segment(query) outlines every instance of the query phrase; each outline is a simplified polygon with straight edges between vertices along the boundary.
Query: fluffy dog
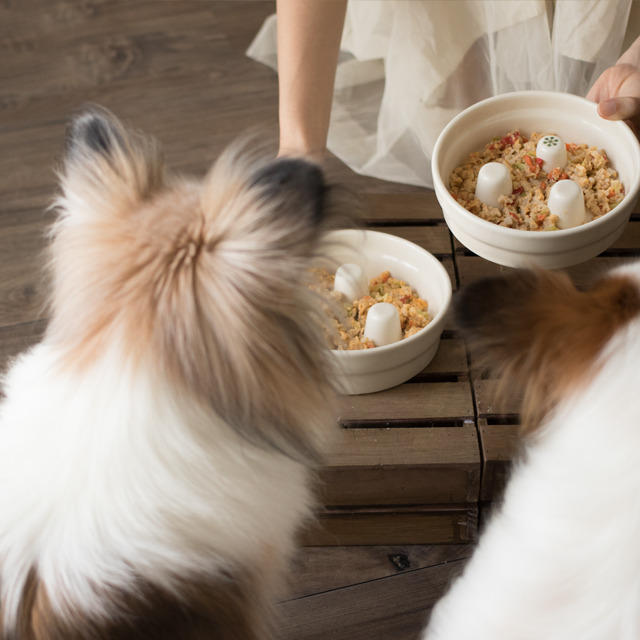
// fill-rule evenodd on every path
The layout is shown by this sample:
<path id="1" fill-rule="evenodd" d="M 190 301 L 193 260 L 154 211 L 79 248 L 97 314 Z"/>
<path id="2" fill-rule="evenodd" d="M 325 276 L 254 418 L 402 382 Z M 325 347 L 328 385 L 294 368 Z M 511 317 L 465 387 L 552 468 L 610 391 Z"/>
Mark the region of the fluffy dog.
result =
<path id="1" fill-rule="evenodd" d="M 14 361 L 4 381 L 5 398 L 0 408 L 0 537 L 1 637 L 8 640 L 264 638 L 270 635 L 269 610 L 294 544 L 294 535 L 313 505 L 309 472 L 332 426 L 330 391 L 322 364 L 323 345 L 301 279 L 325 223 L 325 185 L 319 168 L 297 159 L 265 160 L 237 145 L 227 149 L 202 181 L 165 175 L 157 144 L 129 131 L 106 111 L 91 108 L 72 122 L 51 242 L 52 295 L 51 319 L 43 341 Z"/>
<path id="2" fill-rule="evenodd" d="M 491 519 L 466 570 L 434 609 L 424 640 L 637 640 L 640 636 L 640 468 L 640 404 L 638 397 L 640 376 L 640 263 L 615 269 L 587 291 L 578 291 L 563 273 L 526 272 L 503 279 L 483 280 L 465 290 L 457 303 L 457 316 L 478 354 L 485 354 L 499 373 L 504 387 L 520 387 L 524 392 L 522 420 L 526 436 L 523 454 L 515 466 L 502 504 Z"/>

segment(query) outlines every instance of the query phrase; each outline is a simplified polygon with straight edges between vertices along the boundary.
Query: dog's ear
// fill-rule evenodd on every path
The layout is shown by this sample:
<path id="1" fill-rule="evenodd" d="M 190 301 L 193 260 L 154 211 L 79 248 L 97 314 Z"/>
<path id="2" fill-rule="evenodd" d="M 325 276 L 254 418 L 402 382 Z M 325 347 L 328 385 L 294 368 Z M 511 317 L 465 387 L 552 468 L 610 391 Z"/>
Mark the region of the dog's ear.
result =
<path id="1" fill-rule="evenodd" d="M 467 337 L 476 363 L 501 375 L 501 392 L 520 391 L 523 397 L 522 420 L 525 430 L 532 430 L 553 406 L 574 389 L 596 368 L 599 353 L 618 328 L 640 313 L 640 294 L 636 283 L 629 277 L 613 274 L 600 280 L 587 291 L 577 290 L 566 273 L 539 270 L 518 272 L 506 277 L 481 280 L 464 289 L 455 302 L 456 321 Z"/>
<path id="2" fill-rule="evenodd" d="M 163 183 L 163 163 L 157 143 L 153 140 L 126 129 L 115 116 L 102 107 L 93 106 L 74 117 L 67 128 L 66 151 L 61 181 L 64 195 L 68 203 L 77 202 L 79 207 L 67 207 L 72 214 L 74 209 L 81 210 L 83 214 L 90 212 L 124 213 L 130 207 L 150 197 Z"/>

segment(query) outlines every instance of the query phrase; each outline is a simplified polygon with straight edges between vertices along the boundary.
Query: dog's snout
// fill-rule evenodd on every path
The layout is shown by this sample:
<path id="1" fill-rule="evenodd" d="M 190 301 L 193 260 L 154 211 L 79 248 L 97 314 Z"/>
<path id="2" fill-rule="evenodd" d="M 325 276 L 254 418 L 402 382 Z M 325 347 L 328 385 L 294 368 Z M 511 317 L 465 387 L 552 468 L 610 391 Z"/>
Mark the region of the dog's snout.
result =
<path id="1" fill-rule="evenodd" d="M 271 196 L 284 195 L 288 198 L 299 198 L 309 205 L 314 216 L 318 222 L 322 215 L 325 186 L 324 177 L 322 171 L 317 165 L 301 159 L 289 158 L 281 158 L 272 162 L 259 171 L 254 177 L 254 185 L 264 188 Z"/>

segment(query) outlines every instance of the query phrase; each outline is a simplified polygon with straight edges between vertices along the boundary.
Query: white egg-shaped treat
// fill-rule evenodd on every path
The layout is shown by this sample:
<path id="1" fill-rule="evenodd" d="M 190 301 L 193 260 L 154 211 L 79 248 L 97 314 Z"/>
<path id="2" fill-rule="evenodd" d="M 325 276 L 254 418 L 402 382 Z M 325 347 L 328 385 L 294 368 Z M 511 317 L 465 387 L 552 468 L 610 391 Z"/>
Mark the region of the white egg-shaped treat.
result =
<path id="1" fill-rule="evenodd" d="M 543 161 L 543 170 L 548 173 L 555 168 L 564 168 L 567 163 L 567 154 L 565 142 L 559 136 L 553 135 L 545 135 L 538 141 L 536 149 L 536 156 Z"/>
<path id="2" fill-rule="evenodd" d="M 369 293 L 367 279 L 362 268 L 356 264 L 347 263 L 340 266 L 336 271 L 334 282 L 334 290 L 343 294 L 348 300 L 353 301 Z"/>
<path id="3" fill-rule="evenodd" d="M 586 222 L 586 212 L 584 202 L 584 196 L 582 190 L 578 184 L 572 180 L 568 179 L 564 179 L 559 181 L 552 186 L 549 193 L 548 206 L 551 214 L 556 215 L 558 219 L 557 227 L 561 229 L 566 229 L 578 226 Z"/>
<path id="4" fill-rule="evenodd" d="M 374 304 L 368 311 L 365 323 L 364 336 L 372 340 L 376 346 L 382 346 L 396 342 L 402 339 L 402 332 L 399 313 L 397 308 L 393 304 L 383 302 Z"/>
<path id="5" fill-rule="evenodd" d="M 501 195 L 510 195 L 512 192 L 512 182 L 510 173 L 508 168 L 501 163 L 495 162 L 490 162 L 483 165 L 480 169 L 478 175 L 475 194 L 478 199 L 485 204 L 492 207 L 499 207 L 499 202 L 498 200 Z"/>

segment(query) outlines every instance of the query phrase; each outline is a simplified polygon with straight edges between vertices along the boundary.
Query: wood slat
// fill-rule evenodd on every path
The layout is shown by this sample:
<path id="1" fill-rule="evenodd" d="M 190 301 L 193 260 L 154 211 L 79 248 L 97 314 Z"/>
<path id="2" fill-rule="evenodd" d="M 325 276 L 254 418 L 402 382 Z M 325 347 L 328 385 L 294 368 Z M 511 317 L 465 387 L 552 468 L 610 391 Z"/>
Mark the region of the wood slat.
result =
<path id="1" fill-rule="evenodd" d="M 329 466 L 345 468 L 351 468 L 355 466 L 415 466 L 437 464 L 443 462 L 458 464 L 474 464 L 479 460 L 477 442 L 474 436 L 474 420 L 467 420 L 462 426 L 432 428 L 342 429 L 339 437 L 330 450 L 328 456 Z"/>
<path id="2" fill-rule="evenodd" d="M 459 286 L 463 287 L 477 280 L 487 277 L 493 277 L 508 274 L 514 270 L 507 267 L 495 264 L 476 256 L 460 255 L 456 254 L 455 259 L 459 281 Z"/>
<path id="3" fill-rule="evenodd" d="M 280 627 L 279 636 L 282 640 L 388 640 L 414 640 L 420 636 L 432 607 L 443 594 L 454 578 L 460 574 L 467 560 L 453 559 L 435 566 L 399 574 L 382 580 L 376 580 L 285 602 L 279 606 Z"/>
<path id="4" fill-rule="evenodd" d="M 421 545 L 322 547 L 305 547 L 300 550 L 290 573 L 289 585 L 286 600 L 289 600 L 327 591 L 350 585 L 388 578 L 399 574 L 437 566 L 443 563 L 466 559 L 472 554 L 473 545 Z"/>
<path id="5" fill-rule="evenodd" d="M 479 493 L 480 457 L 475 425 L 471 419 L 461 427 L 441 428 L 343 429 L 339 440 L 334 444 L 320 473 L 320 494 L 323 505 L 331 506 L 465 503 L 477 501 Z"/>
<path id="6" fill-rule="evenodd" d="M 522 390 L 517 388 L 512 389 L 502 397 L 499 397 L 497 393 L 498 387 L 498 381 L 494 379 L 475 379 L 473 383 L 474 389 L 477 412 L 479 417 L 496 416 L 500 417 L 507 416 L 516 416 L 519 412 L 522 399 Z"/>
<path id="7" fill-rule="evenodd" d="M 438 350 L 433 360 L 418 374 L 411 380 L 415 382 L 431 380 L 437 381 L 441 376 L 466 376 L 468 372 L 467 352 L 464 342 L 461 338 L 451 338 L 443 337 L 440 341 Z"/>
<path id="8" fill-rule="evenodd" d="M 391 424 L 396 421 L 411 422 L 419 424 L 429 420 L 458 420 L 474 417 L 470 386 L 468 380 L 459 382 L 425 383 L 406 384 L 381 392 L 356 396 L 345 396 L 340 399 L 338 405 L 338 421 L 343 424 L 361 424 L 374 421 Z"/>
<path id="9" fill-rule="evenodd" d="M 486 419 L 479 418 L 478 424 L 483 464 L 480 498 L 483 501 L 499 500 L 505 488 L 511 466 L 511 461 L 517 453 L 521 443 L 519 435 L 519 425 L 511 424 L 489 424 Z"/>
<path id="10" fill-rule="evenodd" d="M 437 506 L 413 505 L 409 507 L 400 507 L 378 508 L 368 507 L 344 509 L 324 509 L 319 515 L 316 523 L 302 534 L 302 543 L 307 546 L 405 544 L 454 543 L 466 543 L 474 541 L 477 535 L 477 503 L 466 505 L 445 505 Z"/>
<path id="11" fill-rule="evenodd" d="M 636 256 L 640 256 L 640 221 L 630 221 L 620 237 L 607 251 L 607 253 L 622 251 L 631 255 Z"/>
<path id="12" fill-rule="evenodd" d="M 434 191 L 421 189 L 415 193 L 404 193 L 400 194 L 395 190 L 391 193 L 379 193 L 374 196 L 369 196 L 364 211 L 364 219 L 371 224 L 387 223 L 392 224 L 406 223 L 443 222 L 444 220 L 441 209 L 438 203 Z"/>
<path id="13" fill-rule="evenodd" d="M 49 219 L 39 210 L 29 210 L 20 212 L 4 211 L 0 216 L 2 231 L 0 235 L 0 272 L 2 276 L 2 286 L 0 286 L 0 327 L 15 324 L 35 321 L 42 316 L 45 298 L 48 288 L 43 267 L 46 242 L 45 233 Z"/>
<path id="14" fill-rule="evenodd" d="M 393 234 L 416 244 L 436 256 L 451 256 L 452 250 L 450 234 L 446 226 L 415 226 L 374 226 L 372 229 L 386 233 Z"/>
<path id="15" fill-rule="evenodd" d="M 445 268 L 449 276 L 451 283 L 453 292 L 458 288 L 456 273 L 456 270 L 453 257 L 443 256 L 438 258 Z M 445 328 L 450 328 L 447 324 Z"/>

